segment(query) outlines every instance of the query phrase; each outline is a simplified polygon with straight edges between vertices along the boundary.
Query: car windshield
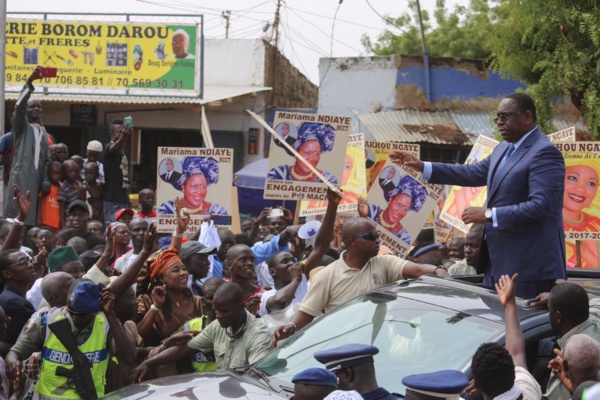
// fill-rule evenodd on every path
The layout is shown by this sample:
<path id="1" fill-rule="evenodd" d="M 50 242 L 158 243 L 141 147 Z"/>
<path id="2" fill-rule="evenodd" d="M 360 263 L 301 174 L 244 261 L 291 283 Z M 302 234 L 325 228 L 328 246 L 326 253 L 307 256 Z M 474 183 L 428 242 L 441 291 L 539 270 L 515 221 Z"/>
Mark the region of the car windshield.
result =
<path id="1" fill-rule="evenodd" d="M 295 374 L 309 367 L 323 367 L 312 357 L 315 352 L 352 343 L 372 344 L 381 350 L 375 357 L 375 367 L 379 385 L 392 392 L 404 394 L 405 389 L 401 382 L 402 378 L 410 374 L 433 372 L 446 369 L 464 369 L 479 345 L 496 337 L 503 331 L 503 325 L 433 305 L 399 297 L 394 293 L 375 292 L 356 299 L 319 319 L 306 330 L 295 335 L 281 347 L 276 349 L 256 366 L 270 376 L 290 382 Z"/>

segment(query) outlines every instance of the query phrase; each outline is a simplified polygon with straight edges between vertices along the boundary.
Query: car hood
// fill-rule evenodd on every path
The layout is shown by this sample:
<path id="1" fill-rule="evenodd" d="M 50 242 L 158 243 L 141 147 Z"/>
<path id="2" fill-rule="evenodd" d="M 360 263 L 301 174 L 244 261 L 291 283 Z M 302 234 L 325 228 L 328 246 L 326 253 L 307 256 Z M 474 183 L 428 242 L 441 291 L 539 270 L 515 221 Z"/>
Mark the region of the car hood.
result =
<path id="1" fill-rule="evenodd" d="M 157 379 L 129 386 L 108 394 L 103 398 L 109 400 L 118 400 L 125 399 L 129 400 L 142 399 L 146 400 L 175 399 L 200 400 L 205 399 L 217 400 L 222 399 L 254 399 L 258 400 L 265 399 L 276 400 L 284 398 L 275 392 L 240 379 L 240 376 L 230 371 L 218 371 L 207 373 L 194 373 Z"/>

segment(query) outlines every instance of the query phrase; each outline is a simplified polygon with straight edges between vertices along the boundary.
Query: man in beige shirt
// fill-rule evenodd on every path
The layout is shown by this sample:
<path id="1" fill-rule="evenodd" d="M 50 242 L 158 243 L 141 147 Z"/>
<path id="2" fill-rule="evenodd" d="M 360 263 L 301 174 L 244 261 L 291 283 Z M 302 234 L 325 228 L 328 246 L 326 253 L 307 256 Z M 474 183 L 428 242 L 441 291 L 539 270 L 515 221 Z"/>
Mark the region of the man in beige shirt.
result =
<path id="1" fill-rule="evenodd" d="M 379 256 L 380 240 L 374 223 L 366 218 L 354 218 L 343 225 L 342 237 L 346 250 L 341 255 L 339 259 L 322 270 L 311 282 L 310 288 L 296 315 L 291 323 L 280 327 L 274 332 L 274 342 L 288 337 L 309 323 L 323 312 L 328 312 L 360 294 L 384 285 L 403 279 L 419 277 L 426 274 L 433 274 L 443 276 L 449 276 L 444 268 L 427 265 L 416 264 L 391 255 Z"/>
<path id="2" fill-rule="evenodd" d="M 271 349 L 271 338 L 268 330 L 260 318 L 256 318 L 245 309 L 243 292 L 239 285 L 232 283 L 223 283 L 215 293 L 213 303 L 216 319 L 196 336 L 186 343 L 169 348 L 156 356 L 145 361 L 133 371 L 133 382 L 140 382 L 145 378 L 149 368 L 172 363 L 191 356 L 199 351 L 205 353 L 214 352 L 217 365 L 220 369 L 226 369 L 244 366 L 257 362 L 265 356 Z"/>

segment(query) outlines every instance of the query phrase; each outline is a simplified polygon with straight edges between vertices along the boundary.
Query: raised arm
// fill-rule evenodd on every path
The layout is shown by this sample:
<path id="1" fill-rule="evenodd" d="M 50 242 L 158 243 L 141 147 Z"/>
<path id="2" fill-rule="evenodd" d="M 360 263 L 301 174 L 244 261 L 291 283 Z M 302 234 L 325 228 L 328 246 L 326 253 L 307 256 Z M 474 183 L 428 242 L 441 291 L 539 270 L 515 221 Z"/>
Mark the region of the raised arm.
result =
<path id="1" fill-rule="evenodd" d="M 502 275 L 498 283 L 495 284 L 499 299 L 505 309 L 505 326 L 506 334 L 505 339 L 506 341 L 505 346 L 512 358 L 515 365 L 527 369 L 525 341 L 518 316 L 515 295 L 515 282 L 519 275 L 515 273 L 511 279 L 508 275 Z"/>
<path id="2" fill-rule="evenodd" d="M 115 341 L 117 357 L 127 364 L 132 364 L 135 360 L 135 351 L 131 350 L 135 348 L 135 345 L 128 336 L 120 322 L 116 316 L 114 309 L 115 295 L 110 288 L 104 288 L 100 294 L 100 298 L 102 302 L 102 309 L 105 314 Z"/>
<path id="3" fill-rule="evenodd" d="M 27 217 L 30 207 L 30 194 L 29 190 L 24 196 L 21 192 L 18 186 L 14 183 L 13 188 L 13 196 L 17 201 L 19 208 L 19 213 L 12 226 L 10 231 L 2 245 L 0 251 L 4 251 L 10 249 L 19 249 L 20 247 L 19 243 L 22 235 L 23 223 Z"/>
<path id="4" fill-rule="evenodd" d="M 130 266 L 111 284 L 111 288 L 116 297 L 125 292 L 126 289 L 136 283 L 136 278 L 144 264 L 152 252 L 155 242 L 157 234 L 155 222 L 153 222 L 148 227 L 145 233 L 145 238 L 144 245 L 140 253 Z"/>
<path id="5" fill-rule="evenodd" d="M 266 219 L 270 213 L 272 209 L 272 208 L 268 207 L 263 209 L 261 213 L 254 223 L 252 227 L 252 229 L 249 235 L 251 242 L 254 243 L 258 234 L 260 230 L 260 227 L 262 224 Z"/>
<path id="6" fill-rule="evenodd" d="M 182 240 L 187 229 L 187 227 L 190 221 L 190 215 L 185 213 L 182 215 L 182 210 L 184 206 L 183 199 L 177 196 L 174 201 L 176 211 L 177 225 L 173 237 L 171 245 L 179 255 L 182 244 Z"/>
<path id="7" fill-rule="evenodd" d="M 32 82 L 37 79 L 41 79 L 38 72 L 42 68 L 38 66 L 28 78 L 17 100 L 13 115 L 12 123 L 13 143 L 16 143 L 16 137 L 24 133 L 27 122 L 26 110 L 28 101 L 31 95 L 35 89 Z"/>
<path id="8" fill-rule="evenodd" d="M 113 143 L 109 147 L 108 151 L 112 154 L 116 153 L 122 150 L 125 144 L 127 138 L 132 134 L 133 128 L 126 130 L 123 124 L 118 130 L 118 131 Z"/>
<path id="9" fill-rule="evenodd" d="M 308 278 L 310 273 L 319 263 L 328 249 L 330 248 L 337 215 L 337 209 L 342 198 L 339 194 L 328 188 L 327 193 L 328 204 L 322 224 L 315 238 L 315 244 L 305 263 L 304 272 L 308 280 Z"/>

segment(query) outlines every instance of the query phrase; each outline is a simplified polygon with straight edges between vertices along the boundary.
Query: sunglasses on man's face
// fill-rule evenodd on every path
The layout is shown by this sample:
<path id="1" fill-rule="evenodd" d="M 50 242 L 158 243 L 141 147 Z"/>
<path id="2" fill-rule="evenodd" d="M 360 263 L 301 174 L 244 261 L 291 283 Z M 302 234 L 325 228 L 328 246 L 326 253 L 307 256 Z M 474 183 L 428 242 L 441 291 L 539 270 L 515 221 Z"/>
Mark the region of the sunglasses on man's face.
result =
<path id="1" fill-rule="evenodd" d="M 362 234 L 353 235 L 354 238 L 358 237 L 370 241 L 376 241 L 379 237 L 379 233 L 375 231 L 376 232 L 369 232 Z"/>

